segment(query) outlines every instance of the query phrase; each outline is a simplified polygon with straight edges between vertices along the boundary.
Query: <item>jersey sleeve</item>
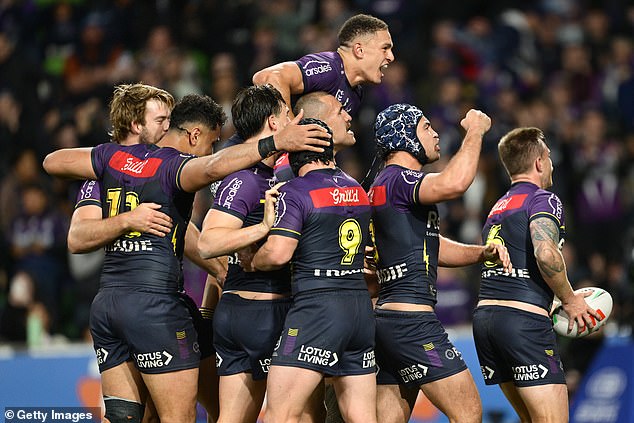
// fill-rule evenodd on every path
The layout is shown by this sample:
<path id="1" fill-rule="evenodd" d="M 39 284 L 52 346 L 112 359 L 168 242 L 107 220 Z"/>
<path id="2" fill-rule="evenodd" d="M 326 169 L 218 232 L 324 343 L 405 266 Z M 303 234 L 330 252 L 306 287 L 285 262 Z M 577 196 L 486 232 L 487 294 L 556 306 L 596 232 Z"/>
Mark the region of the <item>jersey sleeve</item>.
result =
<path id="1" fill-rule="evenodd" d="M 323 54 L 309 54 L 302 57 L 295 62 L 298 66 L 302 75 L 305 93 L 319 91 L 323 91 L 330 92 L 340 78 L 339 70 L 333 66 L 332 60 Z"/>
<path id="2" fill-rule="evenodd" d="M 212 208 L 232 215 L 244 221 L 251 211 L 260 204 L 260 194 L 257 181 L 254 180 L 252 171 L 242 171 L 230 175 L 221 182 L 216 192 Z"/>
<path id="3" fill-rule="evenodd" d="M 555 194 L 541 189 L 540 191 L 536 192 L 531 202 L 528 206 L 528 210 L 529 220 L 531 221 L 537 218 L 546 217 L 553 219 L 559 228 L 564 228 L 565 226 L 562 201 Z"/>
<path id="4" fill-rule="evenodd" d="M 407 170 L 402 170 L 394 180 L 391 194 L 395 205 L 400 205 L 407 207 L 414 205 L 419 204 L 419 193 L 421 182 L 426 175 L 422 172 Z"/>
<path id="5" fill-rule="evenodd" d="M 77 201 L 76 199 L 75 209 L 85 206 L 92 205 L 100 207 L 102 206 L 101 199 L 101 186 L 99 182 L 94 180 L 87 180 L 83 182 L 77 195 Z"/>
<path id="6" fill-rule="evenodd" d="M 183 168 L 187 162 L 197 157 L 195 156 L 181 153 L 175 150 L 171 157 L 169 166 L 167 167 L 165 175 L 168 181 L 174 181 L 177 189 L 179 190 L 183 190 L 180 182 L 181 174 Z"/>
<path id="7" fill-rule="evenodd" d="M 278 200 L 276 210 L 276 218 L 270 233 L 272 235 L 280 235 L 298 239 L 300 238 L 304 220 L 305 208 L 303 204 L 302 199 L 298 192 L 291 190 L 286 190 L 282 186 Z"/>
<path id="8" fill-rule="evenodd" d="M 108 165 L 109 160 L 114 151 L 118 145 L 110 143 L 106 143 L 95 146 L 91 151 L 91 158 L 93 169 L 98 179 L 102 177 L 104 172 Z"/>

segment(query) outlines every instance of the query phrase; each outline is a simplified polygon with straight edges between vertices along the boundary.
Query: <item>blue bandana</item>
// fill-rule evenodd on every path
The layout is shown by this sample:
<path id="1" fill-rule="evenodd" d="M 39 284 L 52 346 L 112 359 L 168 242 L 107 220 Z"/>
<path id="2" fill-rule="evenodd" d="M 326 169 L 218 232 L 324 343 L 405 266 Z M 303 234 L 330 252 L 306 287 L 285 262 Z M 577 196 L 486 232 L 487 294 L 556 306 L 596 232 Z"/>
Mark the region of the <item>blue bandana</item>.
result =
<path id="1" fill-rule="evenodd" d="M 424 150 L 416 134 L 417 126 L 423 116 L 423 112 L 417 107 L 407 104 L 394 104 L 379 113 L 375 122 L 375 135 L 377 146 L 377 154 L 384 158 L 389 152 L 396 151 L 404 151 L 414 155 L 423 165 L 428 161 Z"/>

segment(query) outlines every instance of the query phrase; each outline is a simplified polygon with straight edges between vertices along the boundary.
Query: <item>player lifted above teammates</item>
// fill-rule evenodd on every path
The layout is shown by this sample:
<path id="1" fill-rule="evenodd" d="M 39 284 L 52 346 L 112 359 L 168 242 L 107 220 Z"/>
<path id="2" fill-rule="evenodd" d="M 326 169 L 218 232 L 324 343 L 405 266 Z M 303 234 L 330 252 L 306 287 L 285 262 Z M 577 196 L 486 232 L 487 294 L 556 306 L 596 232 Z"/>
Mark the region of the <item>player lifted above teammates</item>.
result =
<path id="1" fill-rule="evenodd" d="M 368 83 L 377 84 L 381 83 L 384 69 L 394 60 L 392 40 L 386 22 L 370 15 L 360 14 L 348 19 L 341 27 L 338 34 L 339 44 L 337 51 L 333 51 L 308 54 L 295 61 L 280 63 L 257 72 L 253 77 L 253 84 L 270 83 L 280 91 L 287 104 L 291 106 L 291 96 L 317 91 L 324 91 L 333 95 L 350 115 L 356 115 L 360 106 L 362 95 L 362 84 Z"/>

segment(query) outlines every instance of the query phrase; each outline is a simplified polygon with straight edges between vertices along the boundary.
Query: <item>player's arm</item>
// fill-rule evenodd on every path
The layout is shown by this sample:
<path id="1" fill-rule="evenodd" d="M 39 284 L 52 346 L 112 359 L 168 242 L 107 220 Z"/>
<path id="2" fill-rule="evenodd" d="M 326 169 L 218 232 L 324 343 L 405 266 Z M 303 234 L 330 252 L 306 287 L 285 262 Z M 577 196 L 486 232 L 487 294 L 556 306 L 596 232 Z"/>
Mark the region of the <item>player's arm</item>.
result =
<path id="1" fill-rule="evenodd" d="M 202 269 L 209 274 L 223 283 L 226 276 L 227 268 L 226 257 L 202 258 L 198 249 L 198 243 L 200 238 L 201 232 L 195 224 L 190 221 L 185 235 L 184 254 L 191 262 Z"/>
<path id="2" fill-rule="evenodd" d="M 71 178 L 76 179 L 98 179 L 94 171 L 92 163 L 91 154 L 92 148 L 70 148 L 68 149 L 60 149 L 48 154 L 44 159 L 43 166 L 47 173 L 54 176 Z"/>
<path id="3" fill-rule="evenodd" d="M 465 244 L 440 236 L 438 262 L 439 266 L 446 267 L 459 267 L 466 266 L 487 261 L 495 262 L 503 266 L 505 272 L 510 273 L 512 270 L 512 266 L 508 252 L 505 246 L 495 243 L 489 243 L 485 245 Z"/>
<path id="4" fill-rule="evenodd" d="M 221 256 L 233 253 L 263 239 L 269 232 L 274 222 L 275 216 L 275 204 L 279 193 L 277 189 L 279 185 L 265 192 L 265 197 L 264 216 L 263 221 L 255 225 L 243 227 L 243 221 L 237 217 L 223 211 L 214 209 L 210 210 L 205 218 L 201 235 L 198 241 L 198 247 L 200 255 L 205 258 Z"/>
<path id="5" fill-rule="evenodd" d="M 271 137 L 264 138 L 256 142 L 251 142 L 252 139 L 247 140 L 242 144 L 231 146 L 209 156 L 196 158 L 188 161 L 183 167 L 180 179 L 181 187 L 188 192 L 194 192 L 217 180 L 221 179 L 232 173 L 246 168 L 255 164 L 276 151 L 307 151 L 322 152 L 324 147 L 328 145 L 330 136 L 324 128 L 317 124 L 299 125 L 299 121 L 303 117 L 303 113 L 299 113 L 286 127 Z"/>
<path id="6" fill-rule="evenodd" d="M 581 293 L 575 293 L 572 288 L 567 276 L 565 262 L 559 247 L 559 229 L 555 221 L 549 217 L 538 217 L 530 221 L 529 228 L 535 256 L 540 273 L 555 295 L 561 300 L 563 308 L 570 318 L 568 331 L 571 331 L 575 321 L 580 329 L 587 324 L 590 328 L 594 328 L 594 322 L 590 315 L 594 316 L 598 322 L 601 318 L 597 312 L 588 305 L 584 298 L 587 294 Z"/>
<path id="7" fill-rule="evenodd" d="M 134 231 L 147 233 L 162 237 L 169 233 L 172 227 L 172 220 L 168 215 L 159 211 L 161 205 L 153 203 L 142 203 L 133 210 L 106 218 L 102 218 L 102 207 L 95 205 L 88 205 L 77 208 L 72 214 L 67 240 L 69 251 L 74 254 L 90 252 L 99 249 L 123 235 Z"/>
<path id="8" fill-rule="evenodd" d="M 471 109 L 461 121 L 461 125 L 466 131 L 461 147 L 441 172 L 429 174 L 423 178 L 420 184 L 418 199 L 421 204 L 431 204 L 456 198 L 463 194 L 469 187 L 475 178 L 484 134 L 488 131 L 491 125 L 491 119 L 485 114 L 480 111 Z"/>
<path id="9" fill-rule="evenodd" d="M 290 261 L 298 244 L 298 239 L 280 235 L 269 235 L 265 243 L 257 252 L 253 258 L 252 264 L 257 270 L 266 271 L 272 271 L 280 268 Z"/>
<path id="10" fill-rule="evenodd" d="M 276 64 L 261 70 L 255 73 L 252 80 L 255 85 L 271 84 L 279 90 L 288 107 L 292 110 L 291 105 L 291 95 L 296 94 L 300 94 L 304 92 L 304 85 L 301 71 L 296 62 L 289 61 Z"/>

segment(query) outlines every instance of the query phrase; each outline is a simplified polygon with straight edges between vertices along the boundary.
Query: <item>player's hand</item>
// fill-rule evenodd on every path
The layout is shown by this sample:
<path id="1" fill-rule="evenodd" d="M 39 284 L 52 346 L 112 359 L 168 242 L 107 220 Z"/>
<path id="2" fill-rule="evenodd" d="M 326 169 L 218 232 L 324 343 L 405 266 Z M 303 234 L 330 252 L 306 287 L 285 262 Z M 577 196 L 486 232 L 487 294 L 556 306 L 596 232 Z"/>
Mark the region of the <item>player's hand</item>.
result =
<path id="1" fill-rule="evenodd" d="M 478 131 L 482 136 L 490 129 L 491 125 L 491 118 L 484 113 L 478 110 L 474 109 L 470 109 L 460 123 L 463 128 L 468 131 L 473 130 Z"/>
<path id="2" fill-rule="evenodd" d="M 265 196 L 264 215 L 262 223 L 270 230 L 273 225 L 275 221 L 276 213 L 276 207 L 277 201 L 279 197 L 279 188 L 286 182 L 280 182 L 265 192 Z"/>
<path id="3" fill-rule="evenodd" d="M 562 307 L 569 317 L 568 334 L 573 330 L 574 324 L 576 321 L 578 333 L 584 332 L 587 324 L 591 332 L 597 322 L 601 320 L 601 316 L 591 307 L 585 302 L 585 297 L 592 295 L 592 291 L 573 293 L 566 301 L 562 301 Z"/>
<path id="4" fill-rule="evenodd" d="M 274 135 L 274 143 L 278 151 L 287 151 L 291 152 L 298 151 L 305 151 L 322 152 L 325 150 L 321 147 L 327 147 L 330 143 L 328 139 L 331 138 L 326 129 L 317 124 L 299 125 L 299 121 L 303 118 L 303 108 L 294 119 L 290 122 L 280 131 Z"/>
<path id="5" fill-rule="evenodd" d="M 377 267 L 375 249 L 373 246 L 366 245 L 364 253 L 364 274 L 376 274 Z"/>
<path id="6" fill-rule="evenodd" d="M 238 258 L 240 263 L 240 265 L 245 272 L 254 272 L 257 270 L 253 265 L 253 258 L 255 254 L 258 250 L 257 244 L 252 244 L 237 251 Z"/>
<path id="7" fill-rule="evenodd" d="M 141 203 L 140 205 L 130 212 L 124 213 L 127 217 L 127 224 L 130 231 L 134 231 L 141 232 L 163 237 L 171 231 L 173 225 L 171 217 L 160 211 L 161 205 L 154 203 Z"/>
<path id="8" fill-rule="evenodd" d="M 503 245 L 496 243 L 489 242 L 484 246 L 483 255 L 484 262 L 489 261 L 494 262 L 502 266 L 506 273 L 511 273 L 513 269 L 508 252 L 507 248 Z"/>

